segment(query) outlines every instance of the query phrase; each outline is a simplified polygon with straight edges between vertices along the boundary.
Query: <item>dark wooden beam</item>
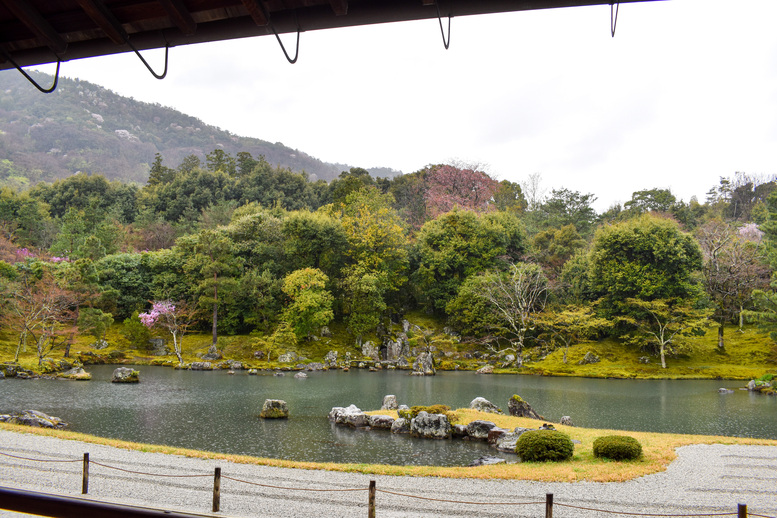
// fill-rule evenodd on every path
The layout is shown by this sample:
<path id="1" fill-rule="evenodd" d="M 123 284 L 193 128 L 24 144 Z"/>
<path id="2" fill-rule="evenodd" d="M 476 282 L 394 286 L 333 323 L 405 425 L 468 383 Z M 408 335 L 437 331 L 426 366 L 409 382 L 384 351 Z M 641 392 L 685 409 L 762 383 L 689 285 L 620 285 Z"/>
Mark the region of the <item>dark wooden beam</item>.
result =
<path id="1" fill-rule="evenodd" d="M 347 14 L 348 10 L 348 0 L 330 0 L 330 4 L 334 12 L 338 16 L 342 16 Z"/>
<path id="2" fill-rule="evenodd" d="M 63 54 L 67 47 L 67 43 L 53 27 L 47 22 L 45 18 L 27 2 L 23 0 L 3 0 L 3 4 L 29 29 L 39 38 L 43 40 L 48 47 L 56 54 Z"/>
<path id="3" fill-rule="evenodd" d="M 128 36 L 126 32 L 118 21 L 108 8 L 103 4 L 101 0 L 77 0 L 81 7 L 92 21 L 103 30 L 107 37 L 117 45 L 126 43 Z"/>
<path id="4" fill-rule="evenodd" d="M 181 31 L 184 35 L 194 35 L 198 26 L 187 9 L 181 0 L 158 0 L 170 17 L 171 19 Z"/>
<path id="5" fill-rule="evenodd" d="M 243 4 L 248 11 L 252 19 L 256 25 L 260 26 L 264 26 L 268 25 L 269 21 L 267 16 L 259 1 L 255 0 L 241 0 Z"/>

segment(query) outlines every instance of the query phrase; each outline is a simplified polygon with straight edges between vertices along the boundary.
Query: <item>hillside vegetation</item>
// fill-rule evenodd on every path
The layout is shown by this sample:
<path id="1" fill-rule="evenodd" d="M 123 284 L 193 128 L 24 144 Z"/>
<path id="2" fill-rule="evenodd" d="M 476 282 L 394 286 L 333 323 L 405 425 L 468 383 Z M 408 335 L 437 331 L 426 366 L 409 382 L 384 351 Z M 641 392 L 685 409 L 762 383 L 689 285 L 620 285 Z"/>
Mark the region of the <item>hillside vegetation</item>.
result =
<path id="1" fill-rule="evenodd" d="M 348 165 L 325 163 L 301 151 L 276 143 L 238 136 L 167 107 L 142 102 L 118 95 L 107 89 L 85 81 L 60 78 L 57 90 L 49 95 L 41 95 L 15 70 L 0 72 L 0 185 L 26 189 L 40 181 L 52 181 L 65 178 L 77 172 L 102 175 L 111 180 L 145 183 L 157 152 L 169 162 L 178 163 L 191 154 L 203 160 L 208 152 L 218 148 L 230 154 L 246 151 L 257 157 L 262 156 L 271 164 L 306 173 L 312 179 L 332 180 Z M 393 176 L 399 172 L 385 168 L 375 169 L 376 176 Z M 40 82 L 51 82 L 53 78 L 41 73 L 33 73 Z"/>
<path id="2" fill-rule="evenodd" d="M 252 148 L 243 140 L 165 108 L 130 101 L 87 83 L 64 80 L 51 103 L 2 74 L 2 80 L 15 82 L 0 93 L 0 151 L 5 151 L 5 187 L 0 190 L 0 328 L 6 355 L 47 369 L 51 358 L 68 357 L 101 345 L 91 353 L 117 361 L 168 362 L 184 368 L 204 355 L 275 367 L 281 353 L 290 351 L 319 362 L 331 351 L 338 351 L 337 366 L 355 365 L 412 368 L 419 373 L 484 367 L 500 372 L 617 377 L 700 377 L 753 378 L 774 372 L 777 359 L 777 295 L 772 279 L 777 256 L 777 181 L 740 172 L 710 188 L 706 201 L 677 199 L 668 188 L 633 192 L 629 201 L 599 214 L 591 207 L 597 196 L 561 188 L 544 195 L 538 174 L 521 183 L 497 179 L 467 164 L 433 164 L 410 174 L 380 179 L 361 167 L 344 170 L 329 182 L 272 162 L 268 148 Z M 142 153 L 149 172 L 144 186 L 83 172 L 99 156 L 135 164 L 134 153 Z M 164 338 L 170 356 L 154 359 L 150 338 Z M 19 165 L 31 155 L 49 160 L 30 167 Z M 19 188 L 38 179 L 54 179 L 65 170 L 68 178 Z M 158 152 L 160 148 L 180 150 L 178 161 Z"/>

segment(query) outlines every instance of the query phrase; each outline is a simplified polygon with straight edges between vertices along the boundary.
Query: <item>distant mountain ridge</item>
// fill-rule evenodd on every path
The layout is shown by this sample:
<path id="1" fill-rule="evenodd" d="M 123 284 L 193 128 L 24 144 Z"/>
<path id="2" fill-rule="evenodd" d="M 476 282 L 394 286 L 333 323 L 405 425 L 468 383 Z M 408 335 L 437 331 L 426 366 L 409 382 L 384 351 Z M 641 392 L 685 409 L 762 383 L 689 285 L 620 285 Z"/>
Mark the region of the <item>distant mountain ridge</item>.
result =
<path id="1" fill-rule="evenodd" d="M 0 186 L 27 187 L 41 181 L 53 181 L 80 172 L 103 175 L 108 179 L 145 184 L 155 153 L 160 153 L 167 167 L 177 167 L 185 156 L 196 155 L 202 160 L 207 153 L 219 148 L 233 155 L 245 150 L 255 157 L 263 155 L 270 164 L 283 166 L 297 172 L 305 171 L 311 180 L 321 179 L 329 181 L 352 166 L 324 162 L 301 151 L 287 147 L 280 142 L 272 143 L 258 139 L 238 136 L 170 108 L 121 96 L 110 90 L 86 81 L 60 77 L 58 89 L 52 94 L 41 94 L 15 70 L 0 72 Z M 375 168 L 369 171 L 375 176 L 395 176 L 402 172 L 387 168 Z M 50 84 L 54 77 L 33 71 L 33 76 L 43 84 Z"/>

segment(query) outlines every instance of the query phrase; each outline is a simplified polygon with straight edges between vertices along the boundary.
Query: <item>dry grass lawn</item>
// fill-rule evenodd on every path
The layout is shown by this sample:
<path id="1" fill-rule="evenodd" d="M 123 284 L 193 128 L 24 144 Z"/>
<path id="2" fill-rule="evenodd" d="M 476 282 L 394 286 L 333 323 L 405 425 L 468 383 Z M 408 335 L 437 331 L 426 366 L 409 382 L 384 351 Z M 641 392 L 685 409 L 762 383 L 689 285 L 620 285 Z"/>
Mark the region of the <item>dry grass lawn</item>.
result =
<path id="1" fill-rule="evenodd" d="M 573 460 L 556 463 L 515 463 L 471 468 L 466 467 L 403 466 L 298 462 L 191 450 L 160 445 L 142 444 L 103 438 L 65 431 L 45 430 L 0 423 L 0 429 L 23 433 L 28 433 L 140 451 L 180 455 L 188 457 L 218 459 L 239 463 L 291 468 L 326 470 L 402 476 L 431 476 L 457 478 L 510 479 L 567 482 L 583 481 L 616 482 L 629 480 L 665 470 L 676 457 L 675 449 L 681 446 L 696 444 L 744 444 L 777 446 L 777 440 L 737 438 L 727 437 L 634 432 L 592 429 L 554 425 L 559 430 L 582 442 L 576 446 Z M 636 461 L 620 462 L 598 459 L 593 456 L 592 445 L 597 437 L 613 434 L 628 435 L 637 439 L 643 446 L 643 458 Z M 529 428 L 535 428 L 541 423 L 535 420 L 483 413 L 468 409 L 457 409 L 455 423 L 465 424 L 476 419 L 491 421 L 498 426 L 509 429 L 519 426 Z M 391 412 L 378 411 L 370 413 L 391 414 Z M 388 433 L 383 430 L 374 433 Z"/>

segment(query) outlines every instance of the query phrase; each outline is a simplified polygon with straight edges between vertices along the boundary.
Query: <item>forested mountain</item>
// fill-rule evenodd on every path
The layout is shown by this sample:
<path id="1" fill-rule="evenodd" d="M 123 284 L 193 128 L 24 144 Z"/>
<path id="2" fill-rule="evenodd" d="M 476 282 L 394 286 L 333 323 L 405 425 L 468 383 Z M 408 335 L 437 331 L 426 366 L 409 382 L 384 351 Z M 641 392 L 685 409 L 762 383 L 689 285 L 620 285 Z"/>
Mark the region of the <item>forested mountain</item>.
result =
<path id="1" fill-rule="evenodd" d="M 85 81 L 60 78 L 58 89 L 50 95 L 39 94 L 16 70 L 0 72 L 0 185 L 25 188 L 41 181 L 55 181 L 79 172 L 102 175 L 111 180 L 145 183 L 156 153 L 160 154 L 167 163 L 177 164 L 191 154 L 203 160 L 208 153 L 218 148 L 232 155 L 245 151 L 255 157 L 264 156 L 267 162 L 297 172 L 305 171 L 311 181 L 321 179 L 329 181 L 351 166 L 323 162 L 301 151 L 276 143 L 238 136 L 204 123 L 198 119 L 157 104 L 151 104 L 120 96 L 110 90 Z M 376 176 L 392 176 L 400 173 L 383 167 L 371 172 Z M 39 73 L 33 74 L 41 83 L 50 84 L 54 77 Z"/>

